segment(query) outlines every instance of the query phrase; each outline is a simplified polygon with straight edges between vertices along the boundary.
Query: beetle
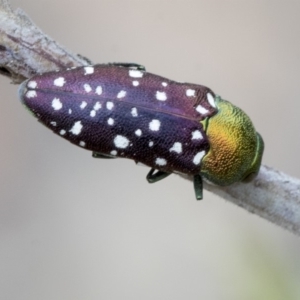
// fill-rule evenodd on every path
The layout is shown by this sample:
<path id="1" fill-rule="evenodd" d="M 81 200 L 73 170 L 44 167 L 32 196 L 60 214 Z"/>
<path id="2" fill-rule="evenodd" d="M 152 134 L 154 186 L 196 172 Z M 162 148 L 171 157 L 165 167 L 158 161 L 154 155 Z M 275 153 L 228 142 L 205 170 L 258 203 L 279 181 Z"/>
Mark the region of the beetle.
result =
<path id="1" fill-rule="evenodd" d="M 249 117 L 239 108 L 215 94 L 212 90 L 205 86 L 187 83 L 181 83 L 147 72 L 142 65 L 127 63 L 91 65 L 38 74 L 22 83 L 19 89 L 19 97 L 27 109 L 43 124 L 57 134 L 74 144 L 92 152 L 94 158 L 110 158 L 123 157 L 145 164 L 151 168 L 146 180 L 151 183 L 158 181 L 173 173 L 193 175 L 196 199 L 202 199 L 202 178 L 216 185 L 224 186 L 240 181 L 249 181 L 257 175 L 260 167 L 264 146 L 263 139 L 256 131 Z"/>

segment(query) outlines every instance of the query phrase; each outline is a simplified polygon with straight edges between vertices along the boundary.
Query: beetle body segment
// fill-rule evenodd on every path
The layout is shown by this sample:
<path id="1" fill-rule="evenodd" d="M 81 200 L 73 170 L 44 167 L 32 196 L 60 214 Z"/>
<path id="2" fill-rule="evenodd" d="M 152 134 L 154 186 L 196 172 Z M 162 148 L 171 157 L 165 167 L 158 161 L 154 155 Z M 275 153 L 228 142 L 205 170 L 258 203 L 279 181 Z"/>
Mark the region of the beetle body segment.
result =
<path id="1" fill-rule="evenodd" d="M 218 97 L 208 87 L 186 83 L 180 83 L 146 72 L 131 64 L 125 66 L 117 65 L 96 65 L 37 75 L 24 82 L 18 91 L 22 102 L 38 119 L 42 123 L 54 132 L 76 145 L 94 152 L 94 157 L 123 157 L 133 159 L 161 172 L 155 177 L 148 176 L 149 183 L 166 176 L 162 173 L 182 173 L 196 176 L 197 182 L 201 179 L 200 174 L 216 184 L 225 185 L 241 180 L 258 171 L 262 155 L 263 143 L 258 144 L 258 136 L 249 118 L 239 109 Z"/>

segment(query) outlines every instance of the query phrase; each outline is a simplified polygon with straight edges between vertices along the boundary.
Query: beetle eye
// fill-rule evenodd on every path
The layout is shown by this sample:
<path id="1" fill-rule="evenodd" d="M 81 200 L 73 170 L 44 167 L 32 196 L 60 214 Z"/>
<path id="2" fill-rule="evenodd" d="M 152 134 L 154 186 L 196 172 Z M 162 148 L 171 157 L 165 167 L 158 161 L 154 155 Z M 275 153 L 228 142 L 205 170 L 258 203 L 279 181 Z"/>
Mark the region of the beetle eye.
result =
<path id="1" fill-rule="evenodd" d="M 253 180 L 257 175 L 257 173 L 255 172 L 253 172 L 249 174 L 242 180 L 242 182 L 247 183 Z"/>

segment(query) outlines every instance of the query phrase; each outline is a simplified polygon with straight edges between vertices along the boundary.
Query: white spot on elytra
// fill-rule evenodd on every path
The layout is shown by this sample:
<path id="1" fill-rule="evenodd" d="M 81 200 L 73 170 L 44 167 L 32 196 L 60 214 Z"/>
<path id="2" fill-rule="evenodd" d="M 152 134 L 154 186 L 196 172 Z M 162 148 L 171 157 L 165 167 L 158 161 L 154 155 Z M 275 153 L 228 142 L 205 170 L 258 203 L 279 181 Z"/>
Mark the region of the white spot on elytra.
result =
<path id="1" fill-rule="evenodd" d="M 131 109 L 131 114 L 133 117 L 137 117 L 138 116 L 137 107 L 136 109 L 135 107 Z"/>
<path id="2" fill-rule="evenodd" d="M 132 82 L 133 86 L 138 86 L 139 84 L 139 82 L 135 80 L 135 81 Z"/>
<path id="3" fill-rule="evenodd" d="M 80 104 L 80 108 L 83 109 L 87 106 L 87 102 L 85 101 L 84 101 Z"/>
<path id="4" fill-rule="evenodd" d="M 54 85 L 60 87 L 64 86 L 64 85 L 66 82 L 64 78 L 65 77 L 59 77 L 54 80 Z"/>
<path id="5" fill-rule="evenodd" d="M 123 90 L 119 92 L 117 96 L 117 98 L 120 98 L 118 99 L 123 98 L 126 96 L 126 91 Z"/>
<path id="6" fill-rule="evenodd" d="M 196 165 L 199 165 L 202 159 L 205 154 L 205 151 L 200 151 L 202 152 L 198 152 L 193 159 L 193 163 Z"/>
<path id="7" fill-rule="evenodd" d="M 52 121 L 49 123 L 53 126 L 57 126 L 57 122 L 53 121 Z"/>
<path id="8" fill-rule="evenodd" d="M 81 147 L 85 147 L 86 145 L 87 144 L 83 141 L 80 141 L 79 144 Z"/>
<path id="9" fill-rule="evenodd" d="M 154 142 L 152 141 L 149 142 L 149 147 L 152 147 L 154 144 Z"/>
<path id="10" fill-rule="evenodd" d="M 160 101 L 165 101 L 167 98 L 167 96 L 165 92 L 163 92 L 157 91 L 156 94 L 156 99 Z"/>
<path id="11" fill-rule="evenodd" d="M 60 130 L 59 134 L 61 135 L 65 135 L 66 131 L 63 129 L 61 130 Z"/>
<path id="12" fill-rule="evenodd" d="M 108 124 L 112 126 L 114 123 L 114 119 L 110 118 L 109 118 L 107 122 Z"/>
<path id="13" fill-rule="evenodd" d="M 192 140 L 197 139 L 203 139 L 203 135 L 202 134 L 199 130 L 196 130 L 192 132 Z"/>
<path id="14" fill-rule="evenodd" d="M 155 119 L 153 120 L 149 123 L 149 129 L 153 131 L 158 131 L 160 128 L 161 122 L 158 120 Z"/>
<path id="15" fill-rule="evenodd" d="M 135 133 L 137 136 L 141 136 L 142 134 L 142 133 L 141 129 L 137 129 L 135 132 Z"/>
<path id="16" fill-rule="evenodd" d="M 95 111 L 99 110 L 102 106 L 101 105 L 99 102 L 96 102 L 93 108 L 94 108 Z"/>
<path id="17" fill-rule="evenodd" d="M 117 151 L 116 150 L 113 150 L 109 153 L 112 155 L 116 156 L 117 155 Z"/>
<path id="18" fill-rule="evenodd" d="M 207 99 L 210 105 L 215 108 L 216 107 L 215 100 L 211 93 L 207 93 Z"/>
<path id="19" fill-rule="evenodd" d="M 82 126 L 81 121 L 77 121 L 77 123 L 76 121 L 70 131 L 72 133 L 75 135 L 79 135 L 80 134 L 83 127 L 83 124 Z"/>
<path id="20" fill-rule="evenodd" d="M 37 82 L 35 81 L 29 81 L 27 85 L 29 88 L 35 89 L 37 86 Z"/>
<path id="21" fill-rule="evenodd" d="M 72 114 L 72 109 L 69 109 L 68 112 L 70 114 Z"/>
<path id="22" fill-rule="evenodd" d="M 117 135 L 114 139 L 114 143 L 117 148 L 119 148 L 123 149 L 127 148 L 130 142 L 127 138 L 121 135 Z"/>
<path id="23" fill-rule="evenodd" d="M 165 166 L 167 163 L 166 159 L 162 158 L 156 158 L 155 163 L 160 166 Z"/>
<path id="24" fill-rule="evenodd" d="M 60 110 L 62 107 L 63 106 L 59 98 L 54 98 L 52 101 L 52 106 L 54 109 L 55 110 Z"/>
<path id="25" fill-rule="evenodd" d="M 85 73 L 84 75 L 91 74 L 95 73 L 94 72 L 94 67 L 90 66 L 86 66 L 88 67 L 84 67 Z"/>
<path id="26" fill-rule="evenodd" d="M 111 110 L 114 106 L 113 102 L 110 102 L 110 101 L 106 103 L 106 108 L 109 110 Z"/>
<path id="27" fill-rule="evenodd" d="M 196 107 L 196 111 L 197 111 L 202 114 L 204 114 L 208 113 L 208 110 L 201 105 L 199 105 Z"/>
<path id="28" fill-rule="evenodd" d="M 93 109 L 90 113 L 91 118 L 92 117 L 95 117 L 96 115 L 96 111 L 94 110 Z"/>
<path id="29" fill-rule="evenodd" d="M 36 91 L 32 90 L 31 90 L 27 92 L 26 95 L 27 98 L 33 98 L 37 96 L 37 95 Z"/>
<path id="30" fill-rule="evenodd" d="M 96 90 L 96 94 L 101 95 L 102 93 L 102 87 L 101 86 L 97 86 Z"/>
<path id="31" fill-rule="evenodd" d="M 194 97 L 195 95 L 195 90 L 193 89 L 187 89 L 186 92 L 186 96 L 190 97 Z"/>
<path id="32" fill-rule="evenodd" d="M 172 151 L 178 153 L 178 154 L 182 152 L 182 144 L 179 142 L 175 142 L 172 147 L 171 147 L 169 151 L 172 152 Z"/>
<path id="33" fill-rule="evenodd" d="M 85 85 L 84 83 L 84 90 L 88 93 L 92 91 L 92 89 L 90 85 L 86 83 Z"/>
<path id="34" fill-rule="evenodd" d="M 142 78 L 143 76 L 143 72 L 142 72 L 139 70 L 135 70 L 131 69 L 130 71 L 129 69 L 129 76 L 135 78 Z"/>
<path id="35" fill-rule="evenodd" d="M 166 87 L 168 84 L 166 82 L 162 82 L 162 86 Z"/>

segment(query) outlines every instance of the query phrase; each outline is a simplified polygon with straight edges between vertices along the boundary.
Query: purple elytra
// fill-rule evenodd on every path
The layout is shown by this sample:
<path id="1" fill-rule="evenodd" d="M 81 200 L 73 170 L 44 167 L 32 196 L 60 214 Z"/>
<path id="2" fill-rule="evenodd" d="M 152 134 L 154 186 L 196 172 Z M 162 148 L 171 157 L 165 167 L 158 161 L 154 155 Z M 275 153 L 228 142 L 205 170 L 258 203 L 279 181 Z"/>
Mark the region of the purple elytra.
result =
<path id="1" fill-rule="evenodd" d="M 129 158 L 164 172 L 170 173 L 174 172 L 194 175 L 200 173 L 202 157 L 209 151 L 209 142 L 201 122 L 217 113 L 214 103 L 214 93 L 208 88 L 204 86 L 186 83 L 180 83 L 152 74 L 134 67 L 129 67 L 99 64 L 56 72 L 51 72 L 40 75 L 36 75 L 22 84 L 19 91 L 22 103 L 36 116 L 38 120 L 54 132 L 74 144 L 88 150 L 110 156 Z"/>

